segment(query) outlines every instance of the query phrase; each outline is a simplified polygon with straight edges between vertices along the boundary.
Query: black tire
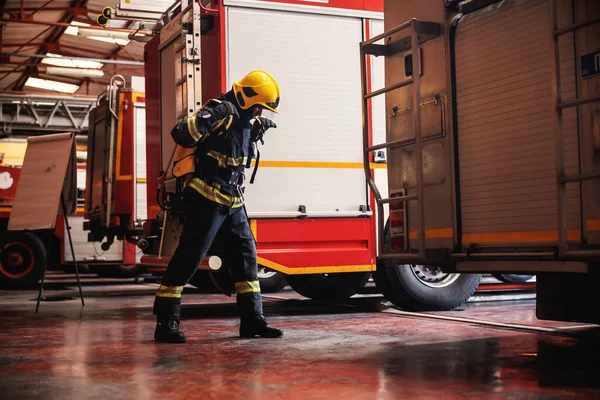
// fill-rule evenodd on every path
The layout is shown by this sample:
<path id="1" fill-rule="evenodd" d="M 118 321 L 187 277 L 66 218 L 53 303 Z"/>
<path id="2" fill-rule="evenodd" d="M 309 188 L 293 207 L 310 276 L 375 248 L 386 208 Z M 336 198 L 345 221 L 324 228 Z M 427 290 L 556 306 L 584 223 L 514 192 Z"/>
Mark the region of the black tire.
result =
<path id="1" fill-rule="evenodd" d="M 100 277 L 109 278 L 134 278 L 140 276 L 144 271 L 144 266 L 139 264 L 129 265 L 108 264 L 106 265 L 91 265 L 90 270 L 94 273 L 98 274 Z"/>
<path id="2" fill-rule="evenodd" d="M 518 274 L 501 274 L 497 273 L 499 274 L 492 274 L 493 277 L 501 281 L 501 282 L 510 283 L 524 283 L 528 281 L 534 277 L 536 275 Z"/>
<path id="3" fill-rule="evenodd" d="M 44 268 L 47 258 L 47 251 L 41 239 L 33 233 L 20 231 L 5 231 L 0 239 L 0 279 L 10 284 L 23 285 L 32 285 L 40 282 L 44 272 Z"/>
<path id="4" fill-rule="evenodd" d="M 287 280 L 289 284 L 295 291 L 303 296 L 316 300 L 325 301 L 345 300 L 358 292 L 363 287 L 364 287 L 370 276 L 370 272 L 358 272 L 354 273 L 319 274 L 299 275 L 288 275 Z"/>
<path id="5" fill-rule="evenodd" d="M 263 267 L 259 265 L 258 270 L 258 277 L 260 284 L 261 292 L 266 293 L 274 293 L 279 291 L 283 289 L 288 284 L 286 278 L 285 274 Z"/>
<path id="6" fill-rule="evenodd" d="M 451 310 L 466 302 L 475 291 L 481 279 L 481 274 L 445 274 L 439 273 L 439 280 L 433 280 L 429 282 L 423 278 L 419 278 L 423 271 L 437 271 L 436 267 L 430 267 L 403 265 L 387 260 L 378 260 L 376 272 L 374 278 L 377 286 L 386 298 L 400 308 L 410 311 L 432 311 Z M 385 228 L 385 246 L 389 247 L 389 221 Z"/>

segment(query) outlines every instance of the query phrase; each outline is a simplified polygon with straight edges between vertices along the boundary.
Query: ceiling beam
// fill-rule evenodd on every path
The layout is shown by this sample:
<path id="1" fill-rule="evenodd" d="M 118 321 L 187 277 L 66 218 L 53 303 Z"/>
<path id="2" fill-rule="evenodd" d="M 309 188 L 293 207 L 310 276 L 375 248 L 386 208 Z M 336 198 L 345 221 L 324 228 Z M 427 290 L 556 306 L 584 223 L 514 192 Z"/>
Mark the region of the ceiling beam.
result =
<path id="1" fill-rule="evenodd" d="M 134 75 L 139 74 L 143 74 L 143 68 L 134 68 L 136 67 L 127 68 L 119 66 L 114 67 L 109 65 L 98 68 L 92 68 L 95 70 L 111 73 L 116 72 L 121 74 Z M 4 70 L 0 70 L 0 73 L 16 73 L 24 71 L 27 68 L 31 66 L 36 66 L 39 71 L 43 71 L 49 67 L 56 67 L 56 66 L 44 64 L 43 65 L 30 63 L 24 63 L 8 62 L 3 65 L 10 66 L 16 66 L 18 70 L 16 72 L 12 69 Z M 69 68 L 75 70 L 80 70 L 83 68 L 63 66 L 59 66 L 59 68 Z"/>
<path id="2" fill-rule="evenodd" d="M 69 23 L 76 18 L 72 18 L 69 22 L 59 21 L 46 21 L 31 19 L 23 19 L 15 18 L 12 15 L 9 19 L 4 17 L 0 18 L 0 22 L 11 23 L 17 23 L 30 24 L 50 26 L 66 28 L 73 26 Z M 153 32 L 149 30 L 126 29 L 122 28 L 106 28 L 93 25 L 84 27 L 87 29 L 91 29 L 107 31 L 123 32 L 130 33 L 150 34 Z"/>
<path id="3" fill-rule="evenodd" d="M 0 51 L 2 51 L 3 41 L 4 26 L 0 26 Z M 6 0 L 0 0 L 0 15 L 1 17 L 4 13 L 5 8 Z M 8 60 L 5 58 L 0 56 L 0 63 L 2 63 Z"/>
<path id="4" fill-rule="evenodd" d="M 27 43 L 29 43 L 34 41 L 41 36 L 51 29 L 51 27 L 49 27 L 39 33 L 22 46 L 17 49 L 16 52 L 17 52 L 22 49 L 22 48 L 27 46 Z M 10 73 L 8 73 L 1 77 L 0 78 L 0 82 L 10 75 Z M 12 84 L 4 88 L 4 90 L 8 89 Z M 16 67 L 15 70 L 17 69 Z"/>
<path id="5" fill-rule="evenodd" d="M 64 33 L 64 32 L 73 20 L 76 15 L 70 12 L 66 12 L 58 22 L 67 26 L 55 26 L 51 31 L 45 41 L 48 43 L 56 43 Z M 27 80 L 30 73 L 29 71 L 25 71 L 19 79 L 17 79 L 12 87 L 13 90 L 22 90 Z M 71 7 L 85 7 L 87 3 L 87 0 L 72 0 L 70 6 Z M 43 47 L 38 50 L 37 54 L 45 55 L 49 50 Z M 32 72 L 36 71 L 34 66 L 27 69 Z M 39 64 L 42 59 L 38 59 L 33 61 Z"/>
<path id="6" fill-rule="evenodd" d="M 87 15 L 88 13 L 95 14 L 100 14 L 101 10 L 92 9 L 84 7 L 57 7 L 55 6 L 51 7 L 45 6 L 47 7 L 25 7 L 23 10 L 28 13 L 30 12 L 34 13 L 24 17 L 30 17 L 34 14 L 42 9 L 45 11 L 57 11 L 70 12 L 76 15 Z M 12 14 L 20 12 L 20 8 L 10 7 L 4 8 L 4 12 L 10 13 Z M 53 0 L 51 0 L 46 4 L 50 4 Z"/>
<path id="7" fill-rule="evenodd" d="M 33 47 L 38 47 L 42 46 L 48 49 L 49 52 L 67 57 L 85 57 L 85 55 L 80 54 L 81 52 L 93 54 L 97 58 L 118 59 L 130 61 L 142 61 L 136 58 L 124 56 L 114 57 L 116 50 L 111 52 L 101 53 L 94 48 L 69 45 L 58 43 L 48 43 L 44 41 L 39 42 L 7 44 L 3 46 L 7 48 L 17 47 L 21 48 L 30 46 Z M 78 53 L 69 52 L 68 50 L 72 50 Z"/>

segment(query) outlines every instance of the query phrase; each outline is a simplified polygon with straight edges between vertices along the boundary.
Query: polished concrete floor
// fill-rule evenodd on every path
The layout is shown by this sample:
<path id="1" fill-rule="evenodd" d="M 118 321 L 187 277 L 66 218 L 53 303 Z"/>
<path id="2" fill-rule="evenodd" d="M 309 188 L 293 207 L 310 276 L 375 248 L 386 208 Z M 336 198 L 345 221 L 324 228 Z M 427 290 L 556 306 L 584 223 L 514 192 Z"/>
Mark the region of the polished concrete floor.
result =
<path id="1" fill-rule="evenodd" d="M 600 333 L 595 327 L 535 320 L 533 301 L 469 304 L 456 311 L 410 316 L 385 306 L 379 297 L 356 298 L 345 305 L 322 305 L 304 299 L 287 290 L 265 298 L 265 311 L 273 325 L 286 329 L 286 336 L 280 339 L 238 339 L 234 299 L 220 295 L 202 294 L 186 289 L 182 326 L 190 338 L 186 345 L 157 344 L 152 339 L 154 320 L 151 314 L 153 284 L 108 286 L 85 286 L 86 305 L 83 309 L 75 296 L 72 300 L 42 302 L 40 314 L 35 314 L 34 292 L 0 291 L 0 399 L 346 399 L 428 399 L 451 398 L 480 399 L 600 399 Z M 49 300 L 66 292 L 48 291 Z"/>

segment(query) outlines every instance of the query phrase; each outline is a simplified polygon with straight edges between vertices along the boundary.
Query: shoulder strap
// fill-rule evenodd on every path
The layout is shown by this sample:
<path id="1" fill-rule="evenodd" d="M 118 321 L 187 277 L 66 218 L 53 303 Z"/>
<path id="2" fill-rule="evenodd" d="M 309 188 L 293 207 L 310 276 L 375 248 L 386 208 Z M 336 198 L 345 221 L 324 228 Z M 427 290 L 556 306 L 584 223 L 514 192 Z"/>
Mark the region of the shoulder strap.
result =
<path id="1" fill-rule="evenodd" d="M 252 184 L 254 183 L 255 178 L 259 164 L 260 158 L 260 152 L 257 145 L 256 150 L 257 153 L 255 165 L 249 182 Z"/>

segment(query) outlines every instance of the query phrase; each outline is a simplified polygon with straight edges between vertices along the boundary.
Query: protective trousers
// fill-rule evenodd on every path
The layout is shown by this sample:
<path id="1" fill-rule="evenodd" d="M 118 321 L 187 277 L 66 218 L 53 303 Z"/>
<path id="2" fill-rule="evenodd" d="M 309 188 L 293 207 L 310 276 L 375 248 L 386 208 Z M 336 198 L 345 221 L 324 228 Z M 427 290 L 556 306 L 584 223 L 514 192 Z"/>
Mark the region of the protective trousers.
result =
<path id="1" fill-rule="evenodd" d="M 180 319 L 180 314 L 182 290 L 196 271 L 201 262 L 206 256 L 217 234 L 222 235 L 224 244 L 223 262 L 224 266 L 229 266 L 231 274 L 235 282 L 238 309 L 242 318 L 263 314 L 261 294 L 257 274 L 256 246 L 244 208 L 233 209 L 213 202 L 195 193 L 187 192 L 185 196 L 188 210 L 179 244 L 169 264 L 155 298 L 154 313 L 160 319 Z"/>

